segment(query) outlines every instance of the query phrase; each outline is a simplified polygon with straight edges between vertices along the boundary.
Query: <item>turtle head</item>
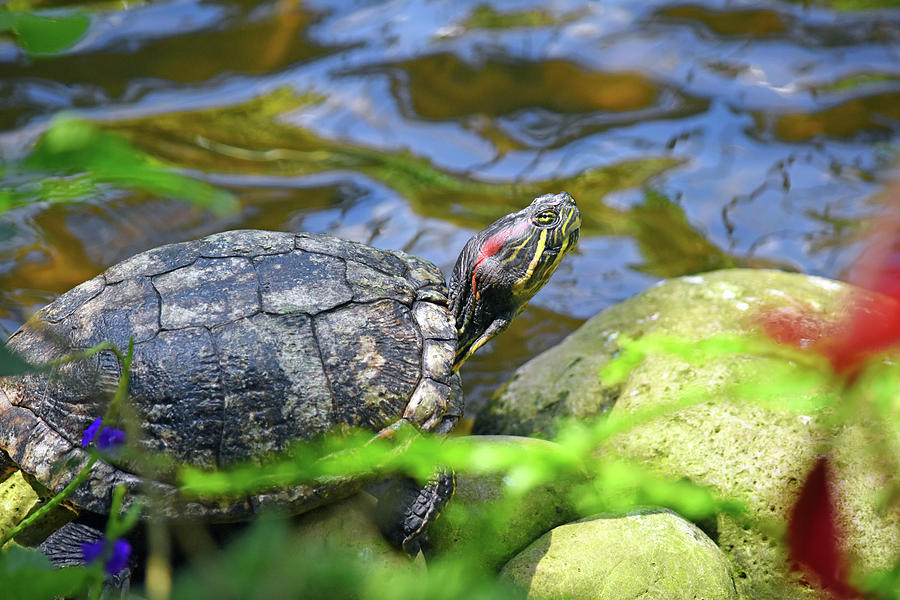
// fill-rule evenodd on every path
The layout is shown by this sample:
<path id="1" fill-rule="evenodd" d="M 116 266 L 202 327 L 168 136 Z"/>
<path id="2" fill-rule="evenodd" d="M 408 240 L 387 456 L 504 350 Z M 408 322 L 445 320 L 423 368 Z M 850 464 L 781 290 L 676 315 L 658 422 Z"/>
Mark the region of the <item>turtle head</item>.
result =
<path id="1" fill-rule="evenodd" d="M 573 198 L 566 192 L 539 196 L 528 207 L 499 219 L 470 239 L 461 252 L 450 278 L 450 309 L 456 321 L 458 340 L 454 369 L 458 368 L 466 359 L 492 337 L 504 330 L 529 301 L 548 281 L 565 254 L 574 248 L 579 235 L 581 216 Z"/>

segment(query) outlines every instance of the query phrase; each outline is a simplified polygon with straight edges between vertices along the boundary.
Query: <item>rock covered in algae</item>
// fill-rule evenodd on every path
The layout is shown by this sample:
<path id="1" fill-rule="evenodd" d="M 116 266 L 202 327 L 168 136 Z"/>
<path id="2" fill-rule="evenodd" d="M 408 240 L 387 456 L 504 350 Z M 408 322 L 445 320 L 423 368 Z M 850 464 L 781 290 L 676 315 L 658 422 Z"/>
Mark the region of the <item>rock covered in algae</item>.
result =
<path id="1" fill-rule="evenodd" d="M 597 453 L 631 460 L 662 475 L 711 487 L 718 495 L 743 501 L 752 520 L 783 527 L 806 476 L 825 443 L 829 441 L 840 527 L 853 569 L 863 575 L 893 567 L 900 547 L 900 514 L 880 511 L 880 491 L 885 489 L 884 471 L 868 448 L 900 447 L 900 440 L 875 439 L 877 429 L 862 422 L 834 426 L 830 409 L 815 408 L 817 398 L 841 392 L 823 378 L 816 386 L 780 386 L 769 402 L 748 400 L 740 386 L 767 382 L 786 365 L 782 357 L 749 353 L 725 353 L 698 362 L 671 353 L 649 354 L 618 384 L 605 382 L 600 370 L 621 348 L 620 339 L 664 334 L 695 342 L 719 334 L 749 335 L 758 330 L 759 316 L 773 310 L 807 319 L 809 328 L 836 322 L 852 286 L 823 278 L 765 270 L 730 270 L 669 280 L 592 318 L 565 340 L 520 368 L 479 415 L 475 432 L 553 437 L 558 417 L 585 419 L 632 415 L 646 409 L 662 408 L 694 394 L 701 402 L 665 410 L 660 416 L 611 439 Z M 734 563 L 750 597 L 813 599 L 819 596 L 788 568 L 787 555 L 781 536 L 764 527 L 747 527 L 725 515 L 717 516 L 717 542 Z"/>
<path id="2" fill-rule="evenodd" d="M 528 590 L 528 597 L 534 600 L 635 600 L 642 599 L 689 600 L 736 600 L 741 598 L 733 578 L 731 565 L 720 549 L 697 527 L 670 511 L 659 509 L 646 509 L 619 516 L 596 516 L 559 526 L 538 539 L 503 567 L 502 575 Z"/>

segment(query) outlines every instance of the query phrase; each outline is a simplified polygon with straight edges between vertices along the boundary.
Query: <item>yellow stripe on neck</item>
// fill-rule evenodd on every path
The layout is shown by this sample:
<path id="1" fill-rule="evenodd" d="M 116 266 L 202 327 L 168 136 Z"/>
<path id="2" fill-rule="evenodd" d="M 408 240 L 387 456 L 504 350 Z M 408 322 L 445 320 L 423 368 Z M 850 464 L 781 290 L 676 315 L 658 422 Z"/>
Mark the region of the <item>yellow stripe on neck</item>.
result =
<path id="1" fill-rule="evenodd" d="M 523 276 L 517 280 L 513 287 L 517 292 L 527 287 L 540 260 L 545 250 L 546 240 L 548 234 L 548 230 L 542 230 L 538 239 L 532 260 L 530 262 Z"/>

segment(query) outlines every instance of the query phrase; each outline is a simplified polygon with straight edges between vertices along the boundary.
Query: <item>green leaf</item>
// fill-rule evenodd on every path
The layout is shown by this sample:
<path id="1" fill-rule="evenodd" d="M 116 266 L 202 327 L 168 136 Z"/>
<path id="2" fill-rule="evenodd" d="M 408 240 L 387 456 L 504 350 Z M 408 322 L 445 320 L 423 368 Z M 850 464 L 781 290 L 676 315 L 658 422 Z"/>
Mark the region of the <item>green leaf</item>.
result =
<path id="1" fill-rule="evenodd" d="M 746 513 L 746 507 L 736 499 L 718 497 L 712 489 L 684 480 L 675 481 L 652 472 L 635 463 L 610 459 L 598 460 L 592 471 L 592 480 L 572 490 L 573 498 L 582 514 L 592 514 L 600 512 L 624 512 L 638 506 L 663 506 L 674 510 L 686 518 L 697 521 L 721 512 L 733 516 L 740 516 Z"/>
<path id="2" fill-rule="evenodd" d="M 14 598 L 18 600 L 43 600 L 56 597 L 70 597 L 82 593 L 86 588 L 92 576 L 91 570 L 78 567 L 69 567 L 58 569 L 53 568 L 47 558 L 38 550 L 12 545 L 0 554 L 0 589 L 4 598 Z"/>
<path id="3" fill-rule="evenodd" d="M 90 19 L 84 14 L 74 14 L 70 16 L 57 16 L 49 17 L 26 13 L 13 14 L 14 23 L 12 28 L 16 35 L 21 46 L 32 54 L 54 54 L 66 49 L 75 44 L 85 33 L 90 25 Z"/>
<path id="4" fill-rule="evenodd" d="M 145 190 L 164 196 L 179 198 L 210 210 L 219 215 L 227 215 L 236 211 L 237 203 L 232 195 L 211 185 L 176 172 L 160 161 L 138 150 L 122 137 L 98 128 L 88 122 L 60 117 L 39 141 L 32 153 L 16 166 L 15 172 L 21 180 L 23 175 L 30 175 L 32 179 L 14 187 L 0 190 L 0 210 L 36 201 L 57 202 L 70 202 L 91 197 L 95 193 L 97 186 L 111 184 L 128 188 Z M 40 176 L 40 183 L 34 183 L 34 176 Z"/>

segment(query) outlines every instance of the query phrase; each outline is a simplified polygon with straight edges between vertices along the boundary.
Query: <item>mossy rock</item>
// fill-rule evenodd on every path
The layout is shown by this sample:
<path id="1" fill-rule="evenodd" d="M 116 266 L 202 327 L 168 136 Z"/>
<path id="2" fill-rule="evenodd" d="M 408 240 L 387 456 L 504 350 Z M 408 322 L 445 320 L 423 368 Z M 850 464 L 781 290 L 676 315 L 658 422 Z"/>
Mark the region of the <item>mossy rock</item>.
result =
<path id="1" fill-rule="evenodd" d="M 730 563 L 720 549 L 696 526 L 667 510 L 645 509 L 622 516 L 596 516 L 557 527 L 537 540 L 505 565 L 501 574 L 528 591 L 528 597 L 535 600 L 723 600 L 736 600 L 742 597 L 735 584 Z"/>
<path id="2" fill-rule="evenodd" d="M 17 471 L 0 484 L 0 537 L 4 537 L 16 527 L 40 502 L 40 498 L 31 486 L 24 478 L 21 472 Z"/>
<path id="3" fill-rule="evenodd" d="M 569 485 L 576 479 L 584 481 L 583 476 L 576 476 L 533 488 L 523 495 L 512 494 L 505 478 L 505 473 L 474 473 L 456 472 L 456 492 L 440 517 L 430 526 L 429 539 L 436 554 L 444 555 L 450 553 L 477 554 L 479 563 L 497 571 L 515 554 L 536 538 L 553 527 L 576 518 L 577 514 L 567 495 Z M 477 448 L 524 449 L 537 445 L 551 445 L 547 441 L 514 436 L 468 436 L 464 438 L 447 440 L 446 444 L 463 443 Z"/>
<path id="4" fill-rule="evenodd" d="M 0 483 L 0 538 L 4 537 L 14 529 L 19 523 L 42 507 L 50 495 L 47 490 L 19 471 L 15 471 Z M 18 533 L 14 539 L 15 543 L 26 546 L 37 546 L 52 532 L 76 517 L 75 513 L 64 504 L 59 504 L 43 514 L 40 518 Z"/>
<path id="5" fill-rule="evenodd" d="M 825 447 L 830 448 L 841 527 L 855 572 L 863 575 L 893 566 L 900 550 L 900 513 L 880 514 L 877 507 L 884 476 L 866 449 L 879 447 L 865 425 L 833 427 L 827 411 L 798 412 L 789 408 L 812 396 L 837 392 L 824 383 L 820 387 L 786 390 L 776 403 L 749 402 L 736 391 L 741 384 L 766 381 L 785 364 L 783 358 L 751 354 L 726 354 L 698 363 L 670 354 L 649 355 L 615 386 L 604 381 L 599 371 L 620 349 L 620 338 L 638 339 L 649 334 L 665 334 L 696 341 L 721 333 L 750 334 L 758 330 L 757 320 L 764 310 L 811 316 L 810 325 L 835 321 L 852 286 L 821 278 L 775 271 L 737 269 L 669 280 L 596 316 L 560 344 L 521 367 L 491 401 L 476 421 L 476 432 L 553 437 L 558 417 L 594 418 L 606 414 L 624 416 L 640 410 L 668 405 L 694 393 L 704 400 L 698 404 L 666 411 L 660 417 L 608 440 L 597 453 L 632 460 L 660 474 L 709 486 L 722 496 L 741 500 L 755 521 L 776 524 L 776 530 L 748 527 L 720 514 L 716 541 L 737 567 L 750 597 L 809 598 L 819 597 L 787 568 L 786 552 L 777 528 L 782 527 L 814 460 Z M 900 449 L 900 440 L 887 440 L 888 447 Z"/>

